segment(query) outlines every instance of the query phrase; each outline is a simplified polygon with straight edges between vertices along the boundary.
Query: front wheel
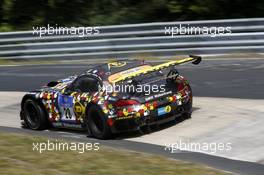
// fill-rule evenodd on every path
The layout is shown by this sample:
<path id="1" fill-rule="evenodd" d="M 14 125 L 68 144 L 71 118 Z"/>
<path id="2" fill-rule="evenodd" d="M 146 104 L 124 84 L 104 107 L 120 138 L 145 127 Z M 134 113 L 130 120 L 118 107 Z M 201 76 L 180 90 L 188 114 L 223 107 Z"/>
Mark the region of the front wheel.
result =
<path id="1" fill-rule="evenodd" d="M 90 130 L 90 134 L 96 138 L 101 139 L 107 139 L 111 138 L 112 134 L 110 128 L 107 123 L 107 118 L 99 106 L 95 105 L 93 105 L 88 108 L 88 111 L 86 115 L 86 124 L 89 130 Z"/>
<path id="2" fill-rule="evenodd" d="M 27 126 L 31 129 L 35 130 L 39 130 L 46 129 L 48 125 L 47 117 L 44 110 L 43 109 L 35 100 L 31 99 L 27 99 L 24 103 L 23 105 L 24 117 L 24 121 Z"/>

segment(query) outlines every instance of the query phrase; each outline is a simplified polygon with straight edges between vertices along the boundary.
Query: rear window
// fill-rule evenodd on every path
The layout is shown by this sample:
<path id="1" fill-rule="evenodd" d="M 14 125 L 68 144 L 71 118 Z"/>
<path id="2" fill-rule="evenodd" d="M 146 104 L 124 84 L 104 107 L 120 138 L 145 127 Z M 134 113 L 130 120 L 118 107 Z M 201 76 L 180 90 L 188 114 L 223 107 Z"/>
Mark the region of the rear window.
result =
<path id="1" fill-rule="evenodd" d="M 107 63 L 99 66 L 94 69 L 98 69 L 101 70 L 105 72 L 110 72 L 111 74 L 112 75 L 119 72 L 133 68 L 141 66 L 145 64 L 143 61 L 139 60 L 134 60 L 136 61 L 122 61 Z"/>

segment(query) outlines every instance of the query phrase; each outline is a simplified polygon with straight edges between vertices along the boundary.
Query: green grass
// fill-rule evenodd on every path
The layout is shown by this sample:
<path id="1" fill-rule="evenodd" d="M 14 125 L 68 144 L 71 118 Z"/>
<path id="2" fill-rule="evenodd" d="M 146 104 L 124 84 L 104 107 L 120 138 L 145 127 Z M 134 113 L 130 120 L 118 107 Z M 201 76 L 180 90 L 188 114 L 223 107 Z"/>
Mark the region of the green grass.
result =
<path id="1" fill-rule="evenodd" d="M 223 175 L 225 173 L 200 165 L 196 165 L 189 163 L 168 159 L 164 157 L 117 149 L 101 146 L 98 151 L 86 151 L 85 153 L 81 154 L 75 151 L 46 151 L 41 154 L 37 151 L 33 151 L 32 146 L 33 142 L 47 142 L 47 138 L 14 134 L 0 133 L 0 174 L 7 175 L 17 174 L 24 175 L 46 174 L 50 175 L 54 174 L 63 175 L 73 174 L 77 175 L 81 174 L 90 175 L 102 175 L 106 174 L 113 175 L 129 175 L 129 174 L 133 175 L 137 174 L 144 175 L 151 174 L 149 175 L 171 174 L 184 175 L 182 174 L 191 175 Z"/>

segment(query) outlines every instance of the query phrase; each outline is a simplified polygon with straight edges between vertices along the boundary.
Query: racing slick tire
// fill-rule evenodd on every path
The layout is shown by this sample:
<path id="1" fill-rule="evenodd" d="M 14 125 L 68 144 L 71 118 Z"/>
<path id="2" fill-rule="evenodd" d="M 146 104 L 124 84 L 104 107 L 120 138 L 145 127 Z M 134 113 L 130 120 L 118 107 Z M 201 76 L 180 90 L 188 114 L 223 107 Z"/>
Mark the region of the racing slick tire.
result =
<path id="1" fill-rule="evenodd" d="M 184 113 L 183 111 L 182 118 L 185 119 L 190 119 L 192 114 L 192 100 L 190 99 L 187 103 L 183 105 Z"/>
<path id="2" fill-rule="evenodd" d="M 42 107 L 41 107 L 39 103 L 32 99 L 28 99 L 24 102 L 23 107 L 24 115 L 24 119 L 25 125 L 31 129 L 36 130 L 40 130 L 47 129 L 48 125 L 47 116 L 45 112 Z"/>
<path id="3" fill-rule="evenodd" d="M 99 139 L 108 139 L 112 137 L 112 133 L 110 128 L 107 123 L 107 118 L 105 114 L 103 112 L 100 107 L 96 105 L 93 105 L 89 107 L 88 110 L 86 117 L 87 124 L 88 128 L 87 128 L 92 136 Z"/>
<path id="4" fill-rule="evenodd" d="M 192 89 L 190 85 L 188 83 L 188 87 L 190 91 L 190 97 L 188 101 L 189 102 L 186 102 L 183 106 L 184 111 L 182 115 L 182 118 L 185 119 L 190 119 L 192 114 L 193 98 Z"/>

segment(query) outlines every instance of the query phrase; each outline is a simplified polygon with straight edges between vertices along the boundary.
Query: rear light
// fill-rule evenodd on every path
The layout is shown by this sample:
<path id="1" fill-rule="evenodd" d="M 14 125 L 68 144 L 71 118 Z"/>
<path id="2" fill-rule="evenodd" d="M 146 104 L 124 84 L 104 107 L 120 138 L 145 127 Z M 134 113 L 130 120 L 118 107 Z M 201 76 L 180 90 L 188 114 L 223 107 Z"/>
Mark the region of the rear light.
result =
<path id="1" fill-rule="evenodd" d="M 152 104 L 154 108 L 157 108 L 158 106 L 158 102 L 154 101 L 156 102 L 152 102 L 154 103 Z"/>
<path id="2" fill-rule="evenodd" d="M 110 117 L 107 121 L 107 124 L 110 126 L 112 126 L 114 123 L 113 119 L 111 118 Z"/>
<path id="3" fill-rule="evenodd" d="M 177 89 L 178 91 L 182 91 L 184 88 L 184 84 L 183 83 L 179 83 Z"/>
<path id="4" fill-rule="evenodd" d="M 132 105 L 136 105 L 140 104 L 138 101 L 134 100 L 118 100 L 115 104 L 116 107 L 123 107 Z"/>
<path id="5" fill-rule="evenodd" d="M 117 111 L 117 116 L 120 117 L 124 115 L 123 112 L 124 111 Z"/>
<path id="6" fill-rule="evenodd" d="M 177 98 L 174 94 L 173 96 L 169 97 L 168 96 L 168 101 L 171 102 L 176 102 Z"/>
<path id="7" fill-rule="evenodd" d="M 137 112 L 141 113 L 139 114 L 143 116 L 144 114 L 144 109 L 141 109 Z"/>
<path id="8" fill-rule="evenodd" d="M 134 100 L 119 100 L 113 105 L 118 109 L 117 114 L 118 117 L 127 116 L 131 114 L 133 114 L 137 112 L 139 110 L 137 109 L 140 105 L 140 103 L 138 101 Z"/>

